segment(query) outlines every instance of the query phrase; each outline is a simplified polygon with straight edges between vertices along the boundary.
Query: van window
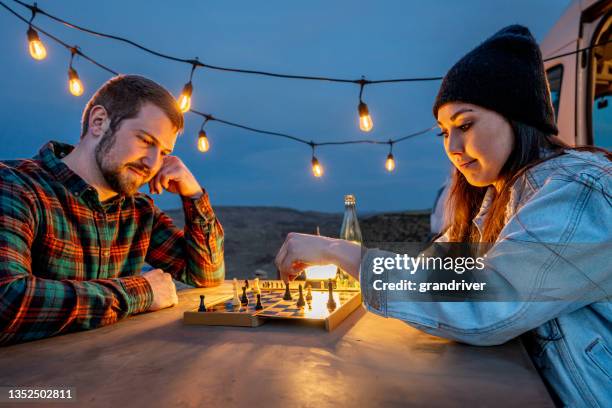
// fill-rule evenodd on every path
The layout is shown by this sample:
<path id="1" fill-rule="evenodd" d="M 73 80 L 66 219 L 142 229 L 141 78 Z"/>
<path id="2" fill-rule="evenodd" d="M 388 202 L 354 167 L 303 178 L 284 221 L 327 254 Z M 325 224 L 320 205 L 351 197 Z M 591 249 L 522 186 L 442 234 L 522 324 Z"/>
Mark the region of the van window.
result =
<path id="1" fill-rule="evenodd" d="M 602 46 L 594 48 L 592 52 L 593 58 L 593 83 L 594 94 L 592 110 L 592 119 L 593 141 L 594 145 L 608 149 L 612 149 L 612 43 L 608 42 L 612 40 L 612 16 L 610 16 L 603 26 L 601 33 L 596 40 L 596 44 L 605 44 Z"/>
<path id="2" fill-rule="evenodd" d="M 563 72 L 563 65 L 556 65 L 546 71 L 547 76 L 549 84 L 551 96 L 551 100 L 554 108 L 555 120 L 557 120 L 559 111 L 559 107 L 561 91 L 561 87 Z"/>

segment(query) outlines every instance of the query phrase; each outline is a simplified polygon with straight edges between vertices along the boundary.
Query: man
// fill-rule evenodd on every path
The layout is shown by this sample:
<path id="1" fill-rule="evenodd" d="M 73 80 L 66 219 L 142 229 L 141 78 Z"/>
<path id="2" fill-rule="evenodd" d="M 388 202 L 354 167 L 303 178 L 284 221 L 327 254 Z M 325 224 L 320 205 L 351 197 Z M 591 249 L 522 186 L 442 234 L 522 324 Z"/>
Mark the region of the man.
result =
<path id="1" fill-rule="evenodd" d="M 217 285 L 224 279 L 223 230 L 210 205 L 208 196 L 182 161 L 171 154 L 178 134 L 183 129 L 183 116 L 170 93 L 155 82 L 139 76 L 128 75 L 113 78 L 103 85 L 89 101 L 83 113 L 81 139 L 76 148 L 56 141 L 46 144 L 34 159 L 0 162 L 0 344 L 32 340 L 72 331 L 83 330 L 111 324 L 126 316 L 172 306 L 179 302 L 172 278 L 200 287 Z M 161 194 L 164 189 L 181 196 L 185 218 L 184 232 L 174 226 L 171 219 L 157 208 L 150 197 L 137 191 L 146 182 L 152 194 Z M 145 261 L 157 269 L 140 274 Z"/>

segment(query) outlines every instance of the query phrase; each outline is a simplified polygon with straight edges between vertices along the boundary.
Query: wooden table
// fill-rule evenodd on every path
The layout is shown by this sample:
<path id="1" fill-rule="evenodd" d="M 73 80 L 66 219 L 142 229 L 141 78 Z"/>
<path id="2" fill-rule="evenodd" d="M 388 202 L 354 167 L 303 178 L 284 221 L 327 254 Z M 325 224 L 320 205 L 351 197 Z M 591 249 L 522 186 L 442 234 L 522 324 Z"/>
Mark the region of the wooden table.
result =
<path id="1" fill-rule="evenodd" d="M 547 407 L 553 404 L 539 376 L 518 339 L 498 347 L 473 347 L 427 335 L 397 320 L 379 317 L 360 308 L 332 333 L 316 327 L 272 321 L 257 328 L 187 326 L 182 323 L 183 311 L 198 306 L 200 293 L 210 302 L 232 291 L 229 282 L 217 288 L 186 290 L 179 292 L 180 303 L 177 307 L 131 317 L 111 326 L 17 345 L 0 348 L 0 386 L 75 387 L 77 402 L 65 405 L 73 407 L 296 407 L 458 406 L 496 406 Z"/>

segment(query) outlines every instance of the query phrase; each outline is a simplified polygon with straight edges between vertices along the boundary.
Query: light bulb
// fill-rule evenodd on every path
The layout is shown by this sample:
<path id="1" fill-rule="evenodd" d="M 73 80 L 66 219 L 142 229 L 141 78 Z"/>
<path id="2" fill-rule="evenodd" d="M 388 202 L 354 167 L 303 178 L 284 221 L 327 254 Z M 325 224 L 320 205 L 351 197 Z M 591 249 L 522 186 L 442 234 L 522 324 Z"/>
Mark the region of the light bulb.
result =
<path id="1" fill-rule="evenodd" d="M 69 89 L 71 94 L 75 96 L 79 96 L 83 94 L 84 90 L 84 89 L 83 85 L 76 71 L 71 67 L 70 66 L 68 74 L 69 78 Z"/>
<path id="2" fill-rule="evenodd" d="M 321 177 L 323 174 L 323 168 L 319 162 L 316 157 L 313 156 L 312 161 L 312 171 L 314 176 L 317 177 Z"/>
<path id="3" fill-rule="evenodd" d="M 365 132 L 370 132 L 373 127 L 373 122 L 371 117 L 367 106 L 364 102 L 360 102 L 358 107 L 359 117 L 359 125 L 361 130 Z"/>
<path id="4" fill-rule="evenodd" d="M 392 172 L 395 168 L 396 164 L 394 159 L 393 154 L 389 153 L 389 155 L 388 155 L 385 163 L 385 167 L 388 172 Z"/>
<path id="5" fill-rule="evenodd" d="M 36 60 L 42 60 L 46 58 L 47 54 L 46 48 L 40 39 L 37 32 L 32 28 L 30 27 L 27 32 L 27 34 L 29 45 L 29 51 L 31 56 Z"/>
<path id="6" fill-rule="evenodd" d="M 190 110 L 191 104 L 191 99 L 193 88 L 191 81 L 184 86 L 184 87 L 180 96 L 178 100 L 179 109 L 184 113 Z"/>
<path id="7" fill-rule="evenodd" d="M 199 133 L 198 142 L 198 150 L 201 152 L 206 152 L 210 149 L 210 144 L 205 131 L 202 129 Z"/>

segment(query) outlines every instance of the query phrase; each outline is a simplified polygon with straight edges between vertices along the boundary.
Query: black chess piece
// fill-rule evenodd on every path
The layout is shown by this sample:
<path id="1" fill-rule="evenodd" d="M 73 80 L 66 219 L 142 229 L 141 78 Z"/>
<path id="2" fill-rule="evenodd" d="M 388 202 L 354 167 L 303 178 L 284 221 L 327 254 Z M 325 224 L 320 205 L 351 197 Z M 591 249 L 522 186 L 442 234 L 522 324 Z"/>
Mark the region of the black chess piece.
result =
<path id="1" fill-rule="evenodd" d="M 306 301 L 310 302 L 312 300 L 312 296 L 311 287 L 312 287 L 310 283 L 308 283 L 306 287 L 307 291 L 306 296 Z"/>
<path id="2" fill-rule="evenodd" d="M 200 303 L 199 307 L 198 312 L 205 312 L 207 311 L 204 300 L 205 299 L 205 295 L 200 295 Z"/>
<path id="3" fill-rule="evenodd" d="M 299 288 L 299 298 L 296 304 L 296 305 L 298 308 L 302 308 L 305 306 L 305 302 L 303 294 L 302 286 L 300 283 Z"/>
<path id="4" fill-rule="evenodd" d="M 240 299 L 241 303 L 243 306 L 247 306 L 249 302 L 246 292 L 246 290 L 247 288 L 243 286 L 242 289 L 243 292 L 241 297 Z"/>
<path id="5" fill-rule="evenodd" d="M 247 290 L 249 287 L 249 283 L 247 279 L 245 279 L 245 286 Z"/>
<path id="6" fill-rule="evenodd" d="M 333 284 L 331 279 L 329 279 L 328 284 L 328 290 L 329 296 L 327 304 L 327 307 L 330 312 L 336 309 L 336 303 L 333 298 Z"/>
<path id="7" fill-rule="evenodd" d="M 263 308 L 261 301 L 261 295 L 259 294 L 257 294 L 257 302 L 255 308 L 255 310 L 262 310 Z"/>
<path id="8" fill-rule="evenodd" d="M 292 300 L 292 298 L 290 290 L 289 283 L 287 282 L 284 284 L 286 285 L 285 292 L 283 298 L 283 300 Z"/>

